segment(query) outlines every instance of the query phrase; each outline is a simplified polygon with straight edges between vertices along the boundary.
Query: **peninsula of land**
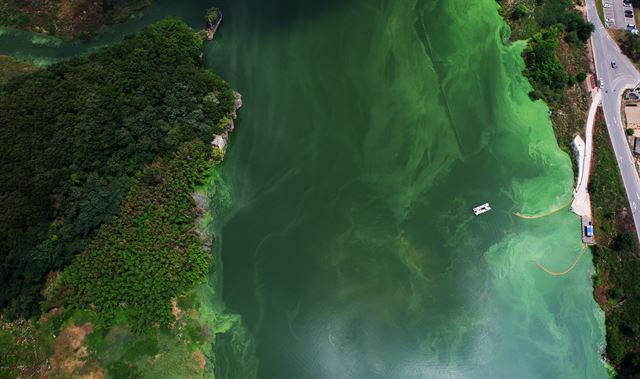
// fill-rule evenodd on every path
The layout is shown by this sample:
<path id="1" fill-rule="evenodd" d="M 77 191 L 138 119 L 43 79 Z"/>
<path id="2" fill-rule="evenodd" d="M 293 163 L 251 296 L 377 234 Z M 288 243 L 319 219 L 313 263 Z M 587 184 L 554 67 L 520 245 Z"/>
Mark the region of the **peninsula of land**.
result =
<path id="1" fill-rule="evenodd" d="M 202 224 L 210 195 L 196 194 L 223 158 L 241 99 L 224 80 L 202 66 L 201 55 L 204 40 L 179 19 L 165 19 L 118 43 L 99 50 L 88 56 L 70 59 L 33 72 L 26 69 L 0 83 L 0 164 L 3 168 L 0 189 L 0 250 L 8 253 L 1 256 L 0 377 L 117 377 L 141 375 L 160 378 L 199 377 L 213 373 L 214 318 L 201 300 L 201 291 L 207 291 L 209 272 L 215 266 L 211 253 L 212 237 Z"/>

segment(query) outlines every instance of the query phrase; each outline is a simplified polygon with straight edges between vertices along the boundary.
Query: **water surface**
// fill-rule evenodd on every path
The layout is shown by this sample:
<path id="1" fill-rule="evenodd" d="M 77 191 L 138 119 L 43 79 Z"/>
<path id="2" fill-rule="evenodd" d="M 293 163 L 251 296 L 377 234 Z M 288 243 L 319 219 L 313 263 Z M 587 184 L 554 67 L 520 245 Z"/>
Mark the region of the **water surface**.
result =
<path id="1" fill-rule="evenodd" d="M 581 251 L 579 219 L 565 211 L 538 220 L 522 220 L 511 213 L 540 214 L 566 204 L 571 196 L 573 181 L 570 159 L 556 144 L 544 104 L 528 100 L 529 85 L 522 76 L 521 45 L 505 46 L 508 31 L 492 0 L 471 1 L 427 0 L 385 1 L 223 0 L 224 27 L 205 50 L 205 61 L 243 94 L 245 103 L 221 177 L 231 189 L 232 206 L 224 215 L 216 214 L 219 291 L 212 293 L 214 308 L 222 305 L 238 317 L 211 316 L 217 324 L 216 369 L 218 378 L 539 378 L 592 378 L 607 377 L 599 355 L 604 343 L 603 316 L 592 298 L 590 253 L 586 254 L 568 275 L 551 277 L 532 264 L 535 260 L 555 271 L 564 271 Z M 161 2 L 132 21 L 109 29 L 92 43 L 65 44 L 21 32 L 0 32 L 0 54 L 12 54 L 44 64 L 98 48 L 167 15 L 183 17 L 194 27 L 200 27 L 207 1 Z M 489 200 L 495 210 L 475 218 L 470 208 Z"/>
<path id="2" fill-rule="evenodd" d="M 225 35 L 206 50 L 210 64 L 244 94 L 245 104 L 236 138 L 222 175 L 233 189 L 235 208 L 222 227 L 223 299 L 231 312 L 238 313 L 254 338 L 246 346 L 255 346 L 257 368 L 232 355 L 243 342 L 229 336 L 219 339 L 220 377 L 241 377 L 256 369 L 259 378 L 326 378 L 529 377 L 534 378 L 607 377 L 599 355 L 603 342 L 603 316 L 591 297 L 591 265 L 588 253 L 567 276 L 551 277 L 533 264 L 535 260 L 558 272 L 567 268 L 581 251 L 579 219 L 566 211 L 539 220 L 521 220 L 511 213 L 540 214 L 568 203 L 573 183 L 570 158 L 558 149 L 544 104 L 528 100 L 529 85 L 521 75 L 520 45 L 504 46 L 508 31 L 498 15 L 494 1 L 352 1 L 317 4 L 300 0 L 246 1 L 225 2 Z M 489 200 L 495 210 L 475 218 L 470 208 Z"/>

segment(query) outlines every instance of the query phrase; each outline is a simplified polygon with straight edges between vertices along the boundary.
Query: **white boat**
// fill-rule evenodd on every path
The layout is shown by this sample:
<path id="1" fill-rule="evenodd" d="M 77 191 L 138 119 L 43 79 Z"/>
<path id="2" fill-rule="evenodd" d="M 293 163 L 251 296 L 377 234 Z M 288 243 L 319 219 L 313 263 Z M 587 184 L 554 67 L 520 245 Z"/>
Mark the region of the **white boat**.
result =
<path id="1" fill-rule="evenodd" d="M 473 208 L 473 212 L 474 212 L 476 216 L 480 215 L 487 212 L 491 210 L 489 203 L 486 203 Z"/>

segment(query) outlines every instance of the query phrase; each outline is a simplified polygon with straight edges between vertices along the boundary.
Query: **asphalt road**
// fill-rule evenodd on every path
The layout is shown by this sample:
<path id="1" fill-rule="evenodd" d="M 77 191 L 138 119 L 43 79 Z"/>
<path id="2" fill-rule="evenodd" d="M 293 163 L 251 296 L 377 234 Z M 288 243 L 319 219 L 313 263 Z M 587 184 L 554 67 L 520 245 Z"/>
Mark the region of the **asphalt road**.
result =
<path id="1" fill-rule="evenodd" d="M 630 61 L 622 53 L 615 42 L 611 38 L 598 17 L 595 0 L 587 0 L 587 8 L 588 18 L 595 26 L 595 30 L 592 36 L 592 43 L 598 78 L 604 81 L 602 97 L 602 103 L 605 120 L 616 158 L 630 204 L 637 233 L 640 238 L 640 179 L 627 140 L 620 113 L 621 101 L 621 95 L 625 88 L 634 87 L 640 83 L 640 73 Z M 611 61 L 617 62 L 617 68 L 611 68 Z"/>

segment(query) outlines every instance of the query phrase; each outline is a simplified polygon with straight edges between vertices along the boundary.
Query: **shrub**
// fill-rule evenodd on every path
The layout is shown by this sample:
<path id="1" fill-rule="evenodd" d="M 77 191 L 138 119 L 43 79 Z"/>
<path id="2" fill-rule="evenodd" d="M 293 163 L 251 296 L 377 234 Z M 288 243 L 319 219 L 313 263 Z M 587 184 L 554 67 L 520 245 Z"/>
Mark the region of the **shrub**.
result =
<path id="1" fill-rule="evenodd" d="M 528 15 L 529 13 L 529 9 L 524 4 L 520 3 L 517 3 L 512 12 L 512 18 L 515 20 L 522 18 Z"/>

